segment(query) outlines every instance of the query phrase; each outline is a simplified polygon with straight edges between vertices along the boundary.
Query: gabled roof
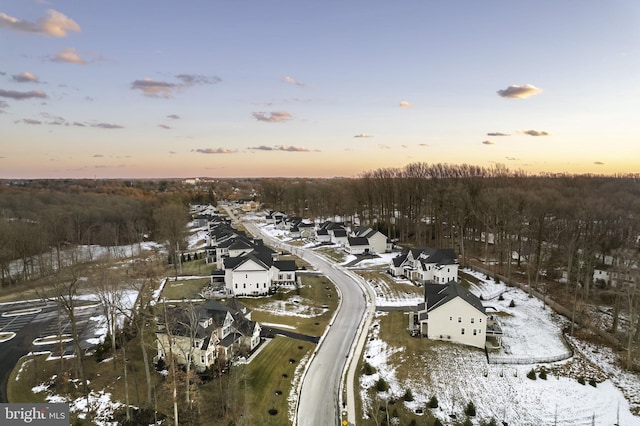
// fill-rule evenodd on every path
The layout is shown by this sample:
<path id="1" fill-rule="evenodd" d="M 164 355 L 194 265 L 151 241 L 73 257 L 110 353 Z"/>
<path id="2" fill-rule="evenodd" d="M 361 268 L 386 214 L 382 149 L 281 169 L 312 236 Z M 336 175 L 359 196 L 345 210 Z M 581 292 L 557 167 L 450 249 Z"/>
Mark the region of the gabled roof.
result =
<path id="1" fill-rule="evenodd" d="M 403 254 L 401 254 L 397 256 L 392 259 L 393 264 L 395 267 L 399 267 L 406 261 L 407 257 L 407 253 Z"/>
<path id="2" fill-rule="evenodd" d="M 266 263 L 252 253 L 250 254 L 234 257 L 229 257 L 224 259 L 224 265 L 225 269 L 229 269 L 233 270 L 237 268 L 246 262 L 250 261 L 254 262 L 266 270 L 268 270 L 272 263 Z"/>
<path id="3" fill-rule="evenodd" d="M 294 260 L 278 260 L 280 261 L 275 261 L 273 262 L 273 266 L 277 268 L 280 271 L 295 271 L 296 269 L 296 265 Z"/>
<path id="4" fill-rule="evenodd" d="M 346 237 L 347 235 L 347 231 L 344 229 L 337 229 L 333 231 L 334 237 L 339 238 Z"/>
<path id="5" fill-rule="evenodd" d="M 424 295 L 427 312 L 431 311 L 459 297 L 473 307 L 483 313 L 485 313 L 485 310 L 480 299 L 471 293 L 471 292 L 455 281 L 451 281 L 446 284 L 424 284 Z"/>
<path id="6" fill-rule="evenodd" d="M 364 237 L 349 237 L 348 240 L 348 244 L 353 247 L 354 246 L 368 246 L 369 244 L 368 239 Z"/>

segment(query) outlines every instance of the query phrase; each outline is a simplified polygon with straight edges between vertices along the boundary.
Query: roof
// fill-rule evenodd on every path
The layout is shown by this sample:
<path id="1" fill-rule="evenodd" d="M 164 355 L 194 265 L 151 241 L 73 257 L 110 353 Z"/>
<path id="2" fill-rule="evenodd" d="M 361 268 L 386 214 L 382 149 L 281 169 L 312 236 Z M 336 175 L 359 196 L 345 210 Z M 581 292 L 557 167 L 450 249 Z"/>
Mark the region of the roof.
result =
<path id="1" fill-rule="evenodd" d="M 294 260 L 281 260 L 277 261 L 274 261 L 272 265 L 281 271 L 295 271 L 297 268 Z"/>
<path id="2" fill-rule="evenodd" d="M 260 258 L 252 253 L 249 254 L 235 257 L 229 257 L 224 259 L 224 265 L 225 269 L 234 269 L 241 265 L 250 260 L 253 261 L 265 269 L 269 269 L 272 263 L 270 262 L 265 262 Z"/>
<path id="3" fill-rule="evenodd" d="M 424 298 L 427 310 L 427 312 L 431 311 L 459 297 L 473 307 L 483 313 L 485 313 L 485 309 L 480 299 L 473 294 L 456 281 L 451 281 L 446 284 L 424 284 Z"/>
<path id="4" fill-rule="evenodd" d="M 338 238 L 342 237 L 346 237 L 347 235 L 347 231 L 343 229 L 337 229 L 333 231 L 334 237 Z"/>
<path id="5" fill-rule="evenodd" d="M 396 267 L 400 267 L 407 257 L 407 255 L 406 253 L 397 256 L 392 259 L 393 265 Z"/>
<path id="6" fill-rule="evenodd" d="M 354 246 L 368 246 L 369 244 L 368 239 L 364 237 L 349 237 L 348 240 L 348 244 L 353 247 Z"/>

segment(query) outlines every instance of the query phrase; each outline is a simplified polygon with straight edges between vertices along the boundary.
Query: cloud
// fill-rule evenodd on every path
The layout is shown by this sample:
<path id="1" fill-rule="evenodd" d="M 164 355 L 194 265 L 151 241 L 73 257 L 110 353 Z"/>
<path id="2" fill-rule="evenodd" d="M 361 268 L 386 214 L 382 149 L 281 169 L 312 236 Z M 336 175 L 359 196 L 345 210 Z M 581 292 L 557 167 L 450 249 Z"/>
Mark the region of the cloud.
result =
<path id="1" fill-rule="evenodd" d="M 264 145 L 253 147 L 246 148 L 250 150 L 275 151 L 296 152 L 310 152 L 310 150 L 306 148 L 302 147 L 293 146 L 279 145 L 275 145 L 274 147 Z"/>
<path id="2" fill-rule="evenodd" d="M 50 15 L 48 17 L 42 18 L 35 22 L 23 21 L 0 12 L 0 27 L 2 27 L 21 32 L 32 33 L 55 37 L 65 37 L 69 31 L 81 32 L 81 28 L 76 22 L 63 14 L 51 9 L 46 12 Z"/>
<path id="3" fill-rule="evenodd" d="M 383 150 L 387 150 L 392 149 L 390 146 L 382 144 L 379 144 L 378 147 Z"/>
<path id="4" fill-rule="evenodd" d="M 131 85 L 131 89 L 136 90 L 141 90 L 145 96 L 154 97 L 168 97 L 172 90 L 176 88 L 176 84 L 162 81 L 156 81 L 149 78 L 146 78 L 142 80 L 135 80 Z"/>
<path id="5" fill-rule="evenodd" d="M 105 156 L 101 154 L 96 154 L 92 156 L 94 157 L 92 158 L 101 158 Z"/>
<path id="6" fill-rule="evenodd" d="M 170 114 L 172 115 L 168 115 L 167 118 L 172 119 L 178 119 L 182 118 L 180 116 L 175 114 Z"/>
<path id="7" fill-rule="evenodd" d="M 282 146 L 276 146 L 275 149 L 277 150 L 289 152 L 309 152 L 310 150 L 304 147 L 290 146 L 280 145 Z"/>
<path id="8" fill-rule="evenodd" d="M 33 119 L 24 119 L 22 120 L 25 124 L 36 125 L 41 125 L 42 123 L 41 121 Z"/>
<path id="9" fill-rule="evenodd" d="M 0 89 L 0 97 L 10 98 L 16 100 L 21 100 L 33 98 L 39 98 L 44 99 L 48 97 L 44 92 L 37 90 L 27 92 L 23 92 L 10 90 L 6 90 Z"/>
<path id="10" fill-rule="evenodd" d="M 293 118 L 290 113 L 285 111 L 275 111 L 270 113 L 258 112 L 253 112 L 252 114 L 258 121 L 269 122 L 285 122 Z"/>
<path id="11" fill-rule="evenodd" d="M 410 102 L 406 101 L 401 101 L 399 104 L 400 107 L 403 108 L 409 108 L 413 105 Z"/>
<path id="12" fill-rule="evenodd" d="M 527 135 L 532 136 L 548 136 L 549 134 L 548 132 L 544 131 L 540 131 L 531 129 L 531 130 L 518 131 L 518 133 Z"/>
<path id="13" fill-rule="evenodd" d="M 148 78 L 141 80 L 136 80 L 131 83 L 131 89 L 136 90 L 141 90 L 145 96 L 154 97 L 163 97 L 168 98 L 171 93 L 175 90 L 186 88 L 197 85 L 206 85 L 215 84 L 223 80 L 217 76 L 207 76 L 196 74 L 179 74 L 174 77 L 181 81 L 176 83 L 155 80 Z M 169 118 L 180 118 L 177 116 L 169 116 Z"/>
<path id="14" fill-rule="evenodd" d="M 498 132 L 491 132 L 487 133 L 487 136 L 498 137 L 506 136 L 510 136 L 510 134 Z"/>
<path id="15" fill-rule="evenodd" d="M 107 129 L 119 129 L 124 128 L 124 126 L 116 124 L 106 123 L 94 123 L 96 124 L 91 124 L 91 128 L 92 127 Z"/>
<path id="16" fill-rule="evenodd" d="M 373 136 L 374 135 L 370 135 L 363 133 L 359 133 L 361 134 L 354 135 L 354 138 L 372 138 Z"/>
<path id="17" fill-rule="evenodd" d="M 519 159 L 520 158 L 512 157 L 504 157 L 509 161 L 518 161 Z"/>
<path id="18" fill-rule="evenodd" d="M 204 154 L 230 154 L 238 152 L 236 151 L 238 150 L 233 150 L 226 148 L 206 148 L 204 149 L 196 149 L 195 152 L 196 152 Z"/>
<path id="19" fill-rule="evenodd" d="M 594 164 L 597 165 L 603 165 L 606 163 L 599 161 L 595 161 Z"/>
<path id="20" fill-rule="evenodd" d="M 484 140 L 486 141 L 482 141 L 482 144 L 488 145 L 492 145 L 495 143 L 489 140 Z"/>
<path id="21" fill-rule="evenodd" d="M 420 143 L 422 144 L 418 144 L 418 146 L 424 147 L 428 147 L 431 145 L 424 143 Z"/>
<path id="22" fill-rule="evenodd" d="M 76 49 L 72 48 L 66 48 L 54 56 L 51 60 L 53 62 L 71 63 L 78 64 L 86 64 L 87 61 L 80 57 Z"/>
<path id="23" fill-rule="evenodd" d="M 180 74 L 175 76 L 177 78 L 182 81 L 185 86 L 200 85 L 206 85 L 215 84 L 223 80 L 217 76 L 210 76 L 212 77 L 196 74 Z"/>
<path id="24" fill-rule="evenodd" d="M 23 72 L 19 74 L 17 74 L 12 76 L 12 79 L 17 82 L 38 82 L 39 80 L 37 76 L 29 72 Z"/>
<path id="25" fill-rule="evenodd" d="M 86 125 L 82 123 L 78 122 L 73 122 L 73 126 L 84 127 L 86 127 Z"/>
<path id="26" fill-rule="evenodd" d="M 0 100 L 0 113 L 5 112 L 4 109 L 8 108 L 9 104 L 7 102 L 3 101 Z"/>
<path id="27" fill-rule="evenodd" d="M 522 86 L 515 85 L 511 85 L 505 89 L 497 90 L 498 95 L 504 98 L 514 98 L 523 99 L 542 92 L 542 90 L 530 84 L 526 84 Z"/>
<path id="28" fill-rule="evenodd" d="M 285 76 L 283 79 L 284 82 L 301 87 L 305 87 L 305 83 L 298 81 L 293 78 L 289 76 Z"/>
<path id="29" fill-rule="evenodd" d="M 173 155 L 177 153 L 174 151 L 168 151 L 170 152 L 168 153 Z"/>
<path id="30" fill-rule="evenodd" d="M 172 129 L 172 127 L 164 124 L 159 124 L 158 127 L 165 129 Z"/>

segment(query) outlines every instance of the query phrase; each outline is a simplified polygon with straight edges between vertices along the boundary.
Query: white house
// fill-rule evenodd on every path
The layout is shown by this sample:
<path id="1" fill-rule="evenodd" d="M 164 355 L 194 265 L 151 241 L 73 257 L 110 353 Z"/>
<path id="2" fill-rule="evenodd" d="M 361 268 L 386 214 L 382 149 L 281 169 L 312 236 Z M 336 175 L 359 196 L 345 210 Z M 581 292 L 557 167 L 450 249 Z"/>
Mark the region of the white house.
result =
<path id="1" fill-rule="evenodd" d="M 348 237 L 347 242 L 347 246 L 346 244 L 345 249 L 349 254 L 356 255 L 363 254 L 367 254 L 371 252 L 371 247 L 367 238 L 361 237 Z"/>
<path id="2" fill-rule="evenodd" d="M 487 337 L 486 332 L 488 318 L 481 300 L 455 281 L 451 281 L 445 284 L 424 284 L 424 302 L 419 304 L 416 312 L 410 312 L 409 328 L 412 333 L 435 340 L 451 341 L 479 348 L 484 348 Z"/>
<path id="3" fill-rule="evenodd" d="M 458 278 L 458 263 L 456 253 L 451 249 L 416 248 L 406 251 L 392 259 L 388 272 L 393 276 L 399 277 L 402 276 L 419 283 L 435 283 L 444 284 Z"/>
<path id="4" fill-rule="evenodd" d="M 225 281 L 225 286 L 229 294 L 236 296 L 259 295 L 267 295 L 271 288 L 270 267 L 266 262 L 251 254 L 245 256 L 229 257 L 224 259 Z"/>
<path id="5" fill-rule="evenodd" d="M 374 253 L 381 253 L 390 252 L 392 248 L 392 244 L 390 240 L 383 234 L 379 231 L 374 230 L 368 227 L 361 226 L 355 228 L 351 234 L 352 237 L 362 237 L 367 238 L 370 247 L 370 251 Z"/>

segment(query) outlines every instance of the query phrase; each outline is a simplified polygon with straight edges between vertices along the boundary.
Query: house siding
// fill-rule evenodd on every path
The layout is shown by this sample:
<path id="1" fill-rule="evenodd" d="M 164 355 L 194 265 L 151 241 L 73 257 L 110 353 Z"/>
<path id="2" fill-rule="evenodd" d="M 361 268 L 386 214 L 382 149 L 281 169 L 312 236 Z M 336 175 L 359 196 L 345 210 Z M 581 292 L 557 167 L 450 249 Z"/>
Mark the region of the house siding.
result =
<path id="1" fill-rule="evenodd" d="M 428 313 L 428 332 L 427 337 L 436 340 L 446 340 L 480 348 L 484 348 L 486 339 L 486 315 L 470 305 L 461 298 L 458 297 L 445 304 L 434 309 Z M 472 330 L 476 330 L 475 336 Z M 470 322 L 473 317 L 474 323 Z M 464 328 L 464 334 L 461 332 Z"/>

